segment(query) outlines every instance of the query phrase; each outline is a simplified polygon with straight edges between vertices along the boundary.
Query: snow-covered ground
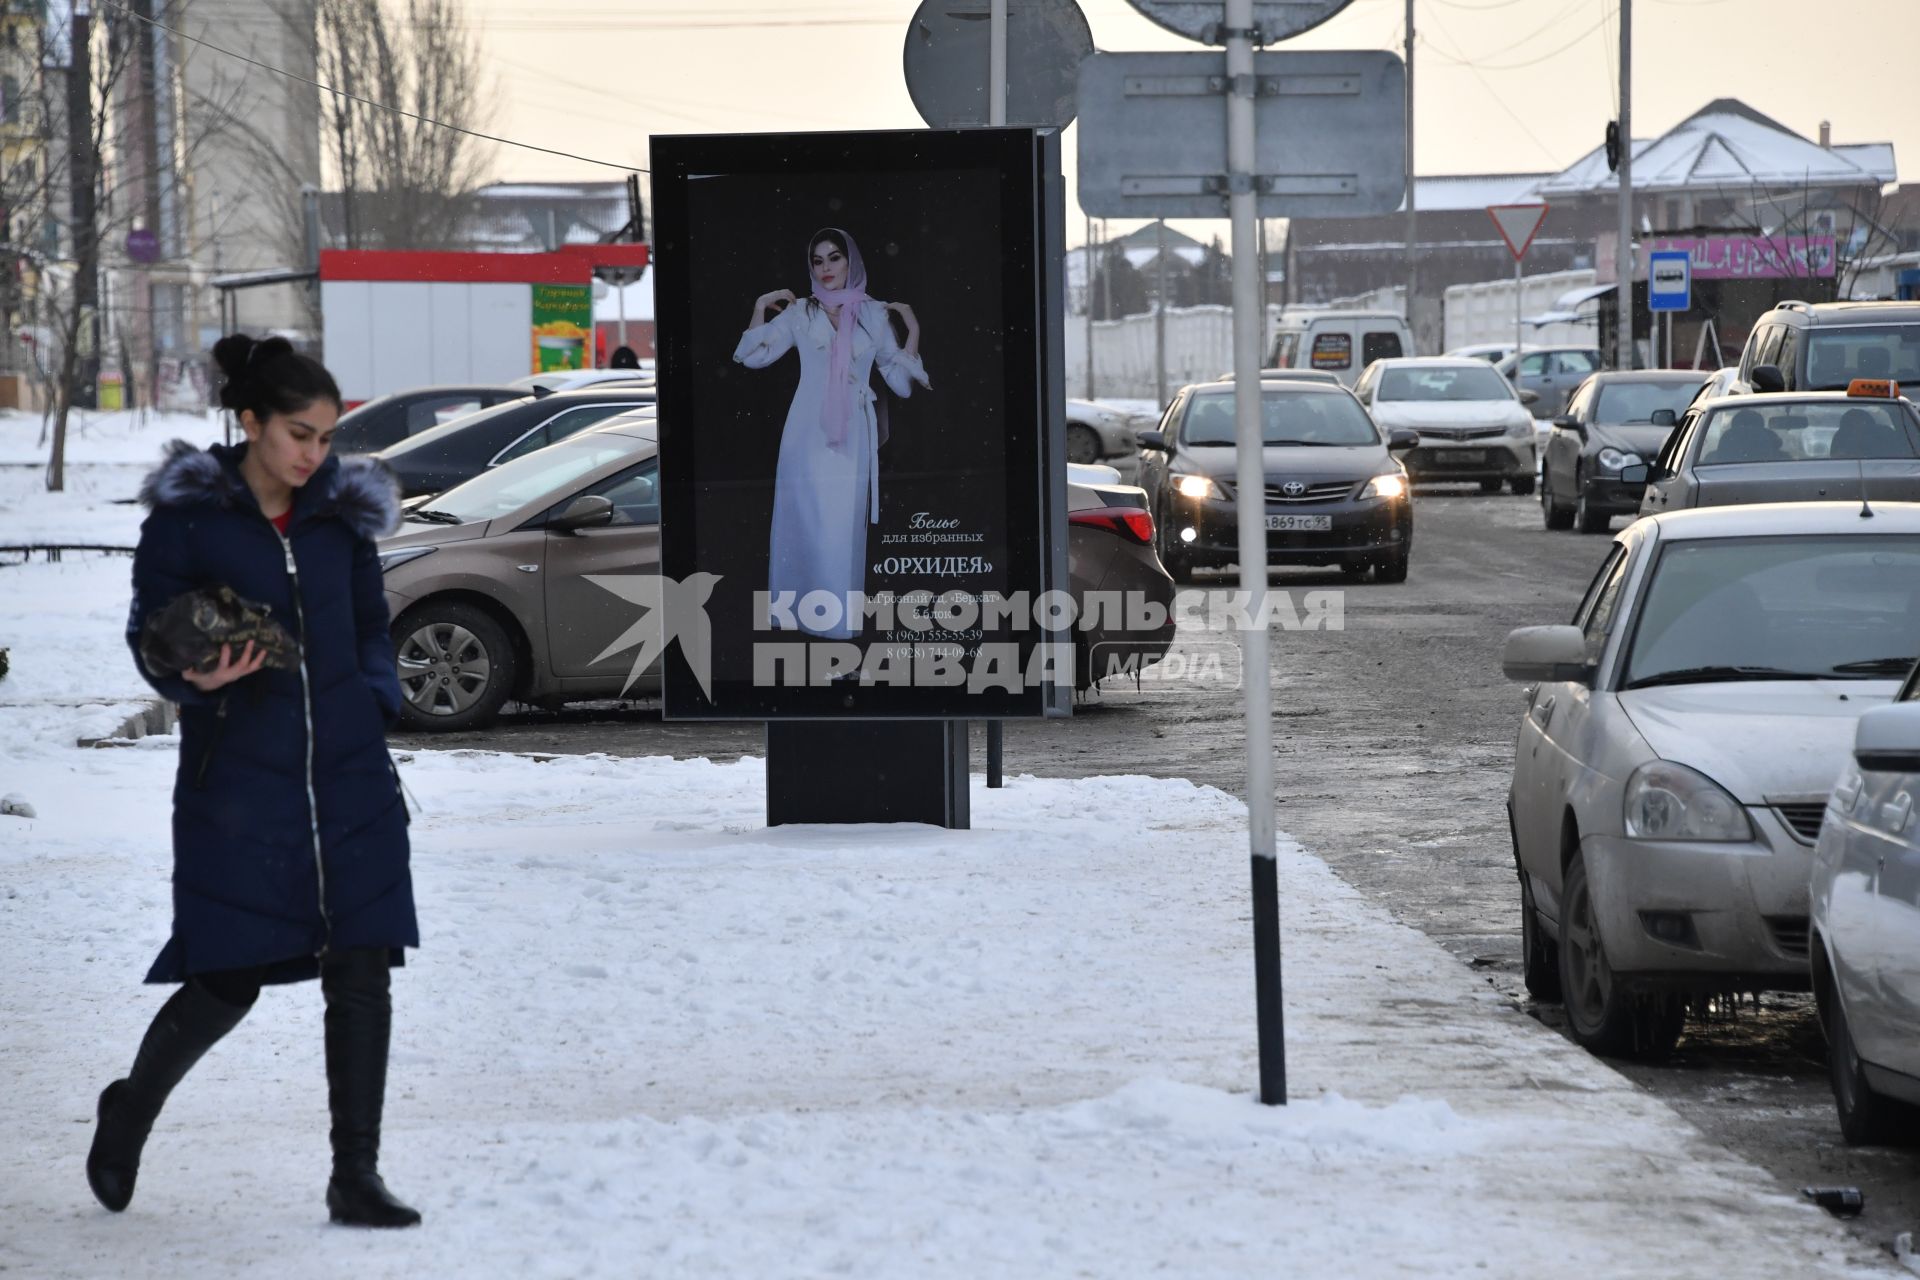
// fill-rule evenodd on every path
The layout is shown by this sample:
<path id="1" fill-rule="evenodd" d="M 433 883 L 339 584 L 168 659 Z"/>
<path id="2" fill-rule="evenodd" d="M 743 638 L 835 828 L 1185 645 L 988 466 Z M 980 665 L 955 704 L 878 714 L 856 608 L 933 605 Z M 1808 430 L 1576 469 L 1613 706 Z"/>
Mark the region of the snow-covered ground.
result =
<path id="1" fill-rule="evenodd" d="M 66 453 L 67 465 L 113 463 L 151 465 L 164 441 L 178 437 L 203 446 L 223 439 L 222 415 L 215 410 L 200 414 L 140 410 L 112 411 L 76 410 L 70 415 Z M 46 463 L 50 455 L 50 443 L 42 438 L 46 429 L 40 415 L 0 409 L 0 466 Z"/>
<path id="2" fill-rule="evenodd" d="M 1304 849 L 1281 844 L 1290 1107 L 1258 1107 L 1243 807 L 1227 795 L 1175 779 L 1012 780 L 1004 791 L 974 790 L 971 832 L 914 827 L 765 827 L 762 764 L 424 751 L 405 758 L 424 945 L 396 978 L 396 1034 L 383 1165 L 395 1189 L 427 1214 L 423 1230 L 375 1235 L 326 1227 L 327 1124 L 317 989 L 275 988 L 178 1091 L 149 1146 L 133 1208 L 115 1217 L 92 1202 L 82 1171 L 97 1090 L 124 1069 L 163 991 L 138 985 L 168 926 L 168 807 L 178 739 L 157 736 L 117 751 L 73 748 L 80 719 L 140 690 L 121 643 L 128 561 L 116 556 L 0 568 L 0 636 L 14 669 L 0 684 L 0 786 L 38 811 L 0 824 L 0 1274 L 28 1277 L 799 1276 L 1809 1276 L 1883 1273 L 1825 1217 L 1700 1137 L 1662 1104 L 1499 998 L 1438 947 L 1362 898 Z M 60 515 L 0 504 L 0 539 Z"/>
<path id="3" fill-rule="evenodd" d="M 317 990 L 275 988 L 176 1094 L 148 1150 L 133 1209 L 115 1218 L 91 1202 L 81 1170 L 95 1091 L 123 1069 L 162 992 L 137 985 L 167 926 L 166 808 L 176 747 L 158 737 L 136 748 L 16 758 L 12 782 L 40 811 L 0 839 L 0 973 L 7 974 L 0 1163 L 0 1267 L 24 1276 L 1314 1275 L 1845 1275 L 1844 1238 L 1821 1216 L 1700 1139 L 1662 1105 L 1500 1000 L 1435 945 L 1385 916 L 1298 847 L 1282 849 L 1291 1106 L 1257 1106 L 1242 806 L 1218 792 L 1173 779 L 1018 780 L 973 796 L 976 828 L 763 828 L 760 762 L 525 758 L 474 752 L 421 753 L 405 761 L 425 943 L 396 981 L 397 1026 L 384 1161 L 391 1183 L 427 1213 L 425 1229 L 396 1236 L 329 1230 L 320 1204 L 328 1157 Z"/>

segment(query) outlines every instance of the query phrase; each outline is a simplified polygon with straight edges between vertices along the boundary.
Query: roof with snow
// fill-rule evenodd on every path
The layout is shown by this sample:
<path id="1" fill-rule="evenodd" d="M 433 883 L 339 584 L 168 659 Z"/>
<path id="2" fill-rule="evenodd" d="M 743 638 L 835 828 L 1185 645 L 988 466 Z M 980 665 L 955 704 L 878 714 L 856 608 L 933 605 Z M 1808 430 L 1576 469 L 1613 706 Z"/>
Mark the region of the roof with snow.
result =
<path id="1" fill-rule="evenodd" d="M 1525 202 L 1533 198 L 1540 183 L 1554 175 L 1546 173 L 1524 173 L 1520 174 L 1485 174 L 1417 176 L 1415 180 L 1416 208 L 1421 213 L 1483 210 L 1489 206 Z"/>
<path id="2" fill-rule="evenodd" d="M 1633 186 L 1638 190 L 1721 189 L 1800 186 L 1878 186 L 1896 180 L 1891 143 L 1823 147 L 1735 99 L 1717 99 L 1657 139 L 1634 144 Z M 1540 196 L 1594 194 L 1616 182 L 1597 149 L 1568 169 L 1539 184 Z"/>

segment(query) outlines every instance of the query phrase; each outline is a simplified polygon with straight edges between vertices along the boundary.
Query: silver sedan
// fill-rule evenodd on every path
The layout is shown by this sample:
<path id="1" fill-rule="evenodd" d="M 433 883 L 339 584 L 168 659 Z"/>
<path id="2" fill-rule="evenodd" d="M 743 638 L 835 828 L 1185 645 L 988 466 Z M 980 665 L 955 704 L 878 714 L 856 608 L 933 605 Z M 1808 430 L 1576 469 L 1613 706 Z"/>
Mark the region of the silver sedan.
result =
<path id="1" fill-rule="evenodd" d="M 1531 683 L 1517 739 L 1509 811 L 1521 891 L 1525 979 L 1535 997 L 1563 997 L 1575 1039 L 1599 1054 L 1658 1057 L 1670 1050 L 1680 1034 L 1689 996 L 1808 986 L 1808 874 L 1835 767 L 1861 712 L 1890 699 L 1920 646 L 1920 505 L 1885 505 L 1868 521 L 1851 502 L 1713 508 L 1642 519 L 1620 533 L 1570 625 L 1523 628 L 1509 636 L 1503 663 L 1508 678 Z"/>
<path id="2" fill-rule="evenodd" d="M 1831 798 L 1814 859 L 1811 882 L 1813 983 L 1829 1048 L 1829 1067 L 1840 1128 L 1849 1143 L 1885 1142 L 1896 1136 L 1920 1099 L 1920 831 L 1916 831 L 1915 797 L 1920 794 L 1920 668 L 1915 668 L 1894 705 L 1870 711 L 1859 720 L 1852 753 Z"/>

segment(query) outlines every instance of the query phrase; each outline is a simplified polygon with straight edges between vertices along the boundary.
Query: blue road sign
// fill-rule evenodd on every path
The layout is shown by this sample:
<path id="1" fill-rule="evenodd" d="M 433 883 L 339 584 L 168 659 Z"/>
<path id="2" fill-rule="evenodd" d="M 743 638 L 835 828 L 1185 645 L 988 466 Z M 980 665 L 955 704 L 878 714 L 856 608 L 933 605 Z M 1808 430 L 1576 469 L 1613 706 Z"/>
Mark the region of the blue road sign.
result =
<path id="1" fill-rule="evenodd" d="M 1677 312 L 1690 310 L 1691 304 L 1691 260 L 1688 251 L 1655 251 L 1649 254 L 1648 282 L 1649 310 L 1653 312 Z"/>

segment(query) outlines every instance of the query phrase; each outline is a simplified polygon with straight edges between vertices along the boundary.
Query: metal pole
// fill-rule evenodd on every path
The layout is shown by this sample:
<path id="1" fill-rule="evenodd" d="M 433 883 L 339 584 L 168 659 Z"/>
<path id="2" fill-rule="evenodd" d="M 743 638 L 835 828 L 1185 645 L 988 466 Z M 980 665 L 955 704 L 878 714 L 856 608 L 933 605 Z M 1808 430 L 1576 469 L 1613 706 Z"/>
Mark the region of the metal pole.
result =
<path id="1" fill-rule="evenodd" d="M 1252 0 L 1226 0 L 1227 149 L 1232 246 L 1233 343 L 1236 400 L 1237 484 L 1238 488 L 1237 533 L 1242 586 L 1254 623 L 1243 631 L 1243 659 L 1247 704 L 1247 781 L 1261 1102 L 1284 1106 L 1286 1095 L 1280 941 L 1275 846 L 1270 671 L 1264 604 L 1268 578 L 1264 500 L 1248 500 L 1265 492 L 1258 311 L 1259 299 L 1255 257 L 1256 190 L 1254 13 Z"/>
<path id="2" fill-rule="evenodd" d="M 1523 291 L 1523 258 L 1515 257 L 1515 308 L 1516 336 L 1515 350 L 1518 354 L 1524 348 Z"/>
<path id="3" fill-rule="evenodd" d="M 1409 332 L 1413 334 L 1415 302 L 1418 275 L 1417 264 L 1416 181 L 1414 155 L 1415 120 L 1414 101 L 1414 0 L 1406 0 L 1405 15 L 1406 133 L 1405 205 L 1406 213 L 1406 293 L 1405 314 Z M 1414 332 L 1414 349 L 1409 355 L 1421 350 L 1418 335 Z"/>
<path id="4" fill-rule="evenodd" d="M 1163 412 L 1167 404 L 1166 334 L 1167 278 L 1166 260 L 1167 252 L 1165 218 L 1157 221 L 1156 292 L 1155 323 L 1155 369 L 1156 407 Z"/>
<path id="5" fill-rule="evenodd" d="M 1633 331 L 1633 285 L 1634 267 L 1631 175 L 1633 155 L 1631 123 L 1631 30 L 1632 0 L 1620 0 L 1619 10 L 1620 32 L 1620 115 L 1619 119 L 1620 161 L 1618 168 L 1618 243 L 1616 254 L 1617 299 L 1618 305 L 1616 367 L 1623 370 L 1634 368 Z"/>
<path id="6" fill-rule="evenodd" d="M 616 273 L 614 286 L 618 295 L 618 326 L 617 330 L 619 347 L 626 347 L 628 340 L 627 317 L 625 303 L 626 276 L 624 272 Z"/>
<path id="7" fill-rule="evenodd" d="M 1086 224 L 1086 237 L 1083 249 L 1085 324 L 1086 343 L 1086 399 L 1091 400 L 1095 398 L 1094 343 L 1094 253 L 1093 220 L 1090 214 L 1085 216 Z"/>
<path id="8" fill-rule="evenodd" d="M 1007 83 L 1007 28 L 1008 0 L 991 0 L 990 17 L 989 125 L 1004 126 L 1006 122 L 1005 114 Z"/>
<path id="9" fill-rule="evenodd" d="M 999 720 L 989 720 L 986 726 L 986 786 L 990 789 L 1000 789 L 1003 785 L 1003 722 Z"/>

